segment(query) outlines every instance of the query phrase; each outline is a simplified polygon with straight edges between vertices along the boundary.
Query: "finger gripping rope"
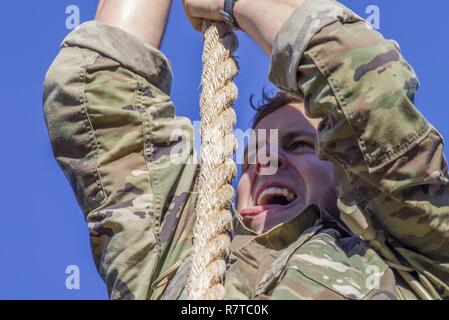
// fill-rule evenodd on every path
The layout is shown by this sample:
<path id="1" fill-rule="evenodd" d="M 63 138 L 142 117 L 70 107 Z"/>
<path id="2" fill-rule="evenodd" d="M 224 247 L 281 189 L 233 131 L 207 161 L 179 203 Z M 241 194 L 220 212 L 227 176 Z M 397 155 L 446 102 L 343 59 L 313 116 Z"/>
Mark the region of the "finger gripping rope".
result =
<path id="1" fill-rule="evenodd" d="M 189 300 L 223 300 L 225 292 L 223 283 L 226 270 L 226 258 L 229 253 L 231 240 L 230 233 L 232 218 L 230 207 L 233 201 L 234 193 L 231 183 L 236 174 L 236 166 L 232 159 L 236 146 L 236 141 L 233 134 L 236 118 L 232 106 L 237 97 L 238 91 L 232 79 L 238 74 L 238 65 L 232 56 L 238 45 L 238 41 L 231 27 L 224 23 L 205 21 L 203 25 L 204 43 L 203 58 L 203 70 L 201 82 L 202 88 L 200 103 L 201 125 L 201 166 L 198 183 L 199 194 L 196 206 L 196 217 L 193 235 L 192 266 L 188 281 L 189 289 Z"/>

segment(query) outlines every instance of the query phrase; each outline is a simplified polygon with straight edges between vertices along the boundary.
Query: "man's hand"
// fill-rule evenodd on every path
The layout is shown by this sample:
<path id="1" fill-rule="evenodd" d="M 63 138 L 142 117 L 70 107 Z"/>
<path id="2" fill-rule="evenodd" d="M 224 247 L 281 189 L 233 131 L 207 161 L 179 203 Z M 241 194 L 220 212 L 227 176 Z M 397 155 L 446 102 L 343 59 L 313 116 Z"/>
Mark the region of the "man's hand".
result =
<path id="1" fill-rule="evenodd" d="M 187 15 L 194 28 L 198 31 L 200 31 L 202 26 L 202 22 L 204 19 L 216 21 L 220 21 L 223 20 L 219 12 L 224 6 L 224 0 L 183 0 L 184 7 Z"/>
<path id="2" fill-rule="evenodd" d="M 234 7 L 234 14 L 239 25 L 249 36 L 253 38 L 268 55 L 271 55 L 271 47 L 275 37 L 284 23 L 285 23 L 295 9 L 302 5 L 305 0 L 237 0 Z M 224 7 L 224 0 L 183 0 L 186 13 L 195 29 L 201 31 L 202 20 L 205 19 L 216 21 L 222 21 L 223 17 L 219 13 Z"/>

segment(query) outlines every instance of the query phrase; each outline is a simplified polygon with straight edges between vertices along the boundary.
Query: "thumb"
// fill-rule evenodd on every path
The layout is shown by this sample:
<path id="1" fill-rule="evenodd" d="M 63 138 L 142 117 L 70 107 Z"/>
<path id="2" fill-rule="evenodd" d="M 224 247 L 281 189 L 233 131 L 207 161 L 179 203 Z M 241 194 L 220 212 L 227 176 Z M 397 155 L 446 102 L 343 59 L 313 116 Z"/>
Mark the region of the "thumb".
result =
<path id="1" fill-rule="evenodd" d="M 186 4 L 186 0 L 183 0 L 183 2 L 184 10 L 190 22 L 196 31 L 201 31 L 202 27 L 203 19 L 191 16 L 188 11 L 185 2 Z"/>

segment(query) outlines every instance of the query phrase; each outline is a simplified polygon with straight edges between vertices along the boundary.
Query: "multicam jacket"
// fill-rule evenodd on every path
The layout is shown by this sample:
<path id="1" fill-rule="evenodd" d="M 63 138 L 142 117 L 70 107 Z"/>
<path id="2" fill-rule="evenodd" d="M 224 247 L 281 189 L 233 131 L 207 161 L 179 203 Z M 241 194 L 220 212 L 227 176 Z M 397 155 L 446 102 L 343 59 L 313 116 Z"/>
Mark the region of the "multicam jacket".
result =
<path id="1" fill-rule="evenodd" d="M 441 137 L 412 104 L 419 83 L 413 71 L 401 55 L 397 44 L 386 40 L 348 9 L 331 0 L 309 0 L 292 14 L 274 41 L 270 78 L 279 88 L 303 96 L 309 117 L 323 118 L 316 135 L 319 157 L 333 162 L 337 173 L 336 186 L 341 217 L 350 230 L 313 204 L 294 218 L 263 234 L 255 234 L 243 226 L 236 211 L 233 242 L 225 283 L 227 299 L 414 299 L 419 298 L 399 273 L 406 273 L 422 285 L 433 298 L 449 298 L 449 179 Z M 170 100 L 171 66 L 162 53 L 121 30 L 95 22 L 87 22 L 68 35 L 45 80 L 45 113 L 55 157 L 71 184 L 88 223 L 95 262 L 112 299 L 186 299 L 186 282 L 189 269 L 198 167 L 193 160 L 193 144 L 173 162 L 168 158 L 171 151 L 186 143 L 185 139 L 172 139 L 172 133 L 176 128 L 192 133 L 192 124 L 188 119 L 175 116 L 174 107 Z M 401 263 L 381 253 L 382 242 Z"/>

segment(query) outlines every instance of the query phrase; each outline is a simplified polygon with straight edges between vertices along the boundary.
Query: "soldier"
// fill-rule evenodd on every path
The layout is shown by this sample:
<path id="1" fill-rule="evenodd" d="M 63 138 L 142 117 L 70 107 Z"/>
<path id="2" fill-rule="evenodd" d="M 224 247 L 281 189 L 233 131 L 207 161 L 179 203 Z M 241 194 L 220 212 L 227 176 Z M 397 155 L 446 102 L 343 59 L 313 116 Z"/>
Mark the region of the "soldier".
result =
<path id="1" fill-rule="evenodd" d="M 255 116 L 254 129 L 278 129 L 278 168 L 274 175 L 262 175 L 263 163 L 246 164 L 239 182 L 232 246 L 225 282 L 226 299 L 449 299 L 449 178 L 441 137 L 412 104 L 418 85 L 415 73 L 401 55 L 397 44 L 386 40 L 349 9 L 332 0 L 226 0 L 228 14 L 271 57 L 270 80 L 281 90 L 273 97 L 267 97 Z M 169 0 L 100 1 L 96 20 L 83 24 L 68 35 L 45 80 L 45 114 L 55 157 L 71 184 L 88 223 L 95 262 L 112 299 L 183 299 L 187 297 L 187 277 L 189 272 L 198 167 L 193 160 L 193 144 L 181 139 L 170 139 L 175 128 L 192 133 L 191 121 L 176 116 L 170 99 L 171 67 L 159 49 L 170 6 Z M 223 0 L 184 0 L 186 11 L 197 30 L 203 19 L 222 20 Z M 187 146 L 189 151 L 177 155 L 176 163 L 170 160 L 171 151 Z"/>

